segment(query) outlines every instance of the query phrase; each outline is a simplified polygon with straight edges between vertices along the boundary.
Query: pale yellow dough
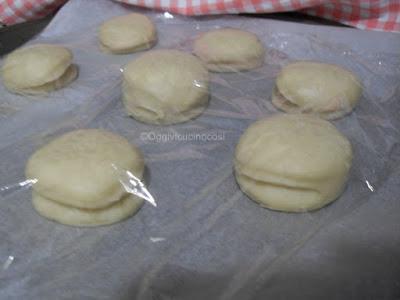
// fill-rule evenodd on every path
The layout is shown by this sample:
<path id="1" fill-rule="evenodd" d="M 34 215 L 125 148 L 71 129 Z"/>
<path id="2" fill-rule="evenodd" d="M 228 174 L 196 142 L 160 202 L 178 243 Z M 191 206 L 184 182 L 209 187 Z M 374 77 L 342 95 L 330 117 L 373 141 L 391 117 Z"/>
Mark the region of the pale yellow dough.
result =
<path id="1" fill-rule="evenodd" d="M 122 173 L 128 171 L 141 180 L 144 169 L 144 160 L 141 152 L 124 138 L 108 131 L 93 129 L 83 129 L 67 133 L 55 139 L 35 152 L 30 158 L 26 167 L 26 179 L 38 180 L 33 186 L 33 190 L 45 198 L 67 205 L 83 208 L 98 208 L 105 207 L 120 200 L 126 193 L 120 182 Z"/>
<path id="2" fill-rule="evenodd" d="M 17 90 L 15 92 L 20 94 L 39 95 L 44 95 L 54 90 L 61 89 L 61 88 L 66 86 L 71 82 L 75 80 L 78 75 L 78 67 L 75 65 L 71 65 L 65 72 L 61 77 L 54 81 L 39 86 L 28 88 Z"/>
<path id="3" fill-rule="evenodd" d="M 276 85 L 272 97 L 272 102 L 275 106 L 284 111 L 290 113 L 307 113 L 314 114 L 326 119 L 334 119 L 339 118 L 348 113 L 353 109 L 358 102 L 362 92 L 361 84 L 357 77 L 351 72 L 339 66 L 330 64 L 308 61 L 299 61 L 285 66 L 281 71 L 276 80 Z"/>
<path id="4" fill-rule="evenodd" d="M 122 54 L 131 53 L 151 48 L 156 43 L 157 37 L 156 29 L 152 21 L 147 16 L 136 13 L 115 17 L 105 22 L 100 26 L 98 35 L 101 49 L 106 52 L 117 54 Z"/>
<path id="5" fill-rule="evenodd" d="M 78 68 L 72 64 L 73 56 L 71 52 L 66 48 L 60 46 L 45 44 L 39 44 L 17 49 L 7 56 L 2 67 L 2 77 L 3 83 L 8 90 L 15 93 L 24 94 L 45 94 L 51 91 L 62 88 L 74 80 L 78 75 Z"/>
<path id="6" fill-rule="evenodd" d="M 265 52 L 264 47 L 256 35 L 250 32 L 231 28 L 221 28 L 223 29 L 212 30 L 201 35 L 194 41 L 194 52 L 205 64 L 209 70 L 216 72 L 235 72 L 253 69 L 262 66 L 264 62 Z"/>
<path id="7" fill-rule="evenodd" d="M 95 129 L 83 129 L 69 132 L 55 139 L 35 152 L 28 161 L 25 172 L 26 178 L 34 182 L 33 187 L 33 207 L 43 216 L 64 224 L 78 226 L 94 226 L 114 223 L 133 215 L 141 206 L 143 200 L 137 196 L 127 193 L 138 188 L 134 186 L 128 191 L 123 187 L 134 178 L 133 186 L 142 180 L 144 169 L 144 160 L 141 152 L 124 138 L 107 131 Z"/>
<path id="8" fill-rule="evenodd" d="M 291 115 L 283 115 L 279 114 L 256 122 L 247 129 L 240 139 L 235 152 L 234 165 L 237 182 L 244 193 L 264 207 L 287 212 L 303 212 L 318 209 L 328 204 L 340 196 L 345 186 L 352 161 L 352 150 L 350 142 L 329 122 L 313 116 L 297 114 Z"/>
<path id="9" fill-rule="evenodd" d="M 124 68 L 123 77 L 124 77 L 122 90 L 123 98 L 123 102 L 128 113 L 136 119 L 145 123 L 158 124 L 170 124 L 184 122 L 200 115 L 207 106 L 209 97 L 208 90 L 208 72 L 196 57 L 187 53 L 175 50 L 154 50 L 146 53 L 131 62 Z"/>
<path id="10" fill-rule="evenodd" d="M 84 227 L 106 225 L 121 221 L 136 213 L 143 204 L 144 200 L 134 195 L 130 194 L 126 195 L 119 201 L 114 203 L 107 207 L 96 209 L 84 209 L 66 205 L 54 201 L 41 196 L 35 192 L 33 192 L 32 199 L 33 205 L 36 211 L 42 216 L 66 225 L 77 226 L 86 226 Z"/>

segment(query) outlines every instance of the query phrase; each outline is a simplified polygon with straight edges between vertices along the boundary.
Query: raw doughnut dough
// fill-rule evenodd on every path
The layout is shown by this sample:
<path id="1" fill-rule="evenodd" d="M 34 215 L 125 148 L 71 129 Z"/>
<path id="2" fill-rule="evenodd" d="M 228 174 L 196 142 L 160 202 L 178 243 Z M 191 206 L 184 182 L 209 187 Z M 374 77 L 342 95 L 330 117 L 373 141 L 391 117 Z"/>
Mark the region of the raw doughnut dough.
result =
<path id="1" fill-rule="evenodd" d="M 30 158 L 26 167 L 26 178 L 37 181 L 33 186 L 33 202 L 39 213 L 51 219 L 55 219 L 61 223 L 80 226 L 106 224 L 116 222 L 134 213 L 140 206 L 142 200 L 133 194 L 130 198 L 119 180 L 126 180 L 125 175 L 128 171 L 140 180 L 143 176 L 144 166 L 143 157 L 139 150 L 122 137 L 106 131 L 94 129 L 86 129 L 69 132 L 55 139 L 35 152 Z M 72 217 L 67 219 L 66 215 Z"/>
<path id="2" fill-rule="evenodd" d="M 361 84 L 355 75 L 342 67 L 330 64 L 307 61 L 300 61 L 288 65 L 282 69 L 276 80 L 276 86 L 273 93 L 272 100 L 273 104 L 284 111 L 291 113 L 312 113 L 317 115 L 326 119 L 336 119 L 350 112 L 358 102 L 362 92 Z"/>
<path id="3" fill-rule="evenodd" d="M 138 120 L 146 123 L 159 124 L 170 124 L 184 122 L 201 114 L 208 104 L 208 72 L 197 58 L 190 54 L 175 50 L 154 50 L 144 54 L 137 59 L 129 63 L 125 68 L 123 74 L 124 78 L 123 85 L 123 102 L 128 113 Z"/>
<path id="4" fill-rule="evenodd" d="M 41 196 L 35 192 L 33 192 L 32 199 L 34 207 L 39 214 L 51 220 L 53 220 L 66 225 L 77 226 L 95 226 L 111 224 L 127 218 L 135 213 L 140 208 L 144 201 L 144 200 L 134 195 L 129 194 L 125 196 L 119 201 L 105 208 L 93 209 L 84 209 L 66 205 L 56 202 Z"/>
<path id="5" fill-rule="evenodd" d="M 234 72 L 253 69 L 261 66 L 264 62 L 265 50 L 262 44 L 255 34 L 242 30 L 226 28 L 206 32 L 197 38 L 194 44 L 194 52 L 206 65 L 209 70 L 217 72 Z"/>
<path id="6" fill-rule="evenodd" d="M 293 115 L 278 115 L 261 120 L 251 125 L 241 137 L 236 149 L 234 163 L 236 179 L 241 189 L 253 200 L 270 209 L 291 212 L 302 212 L 318 209 L 328 204 L 341 195 L 346 183 L 352 160 L 352 150 L 350 142 L 330 123 L 319 118 L 308 115 L 295 114 Z"/>
<path id="7" fill-rule="evenodd" d="M 13 52 L 6 57 L 2 70 L 2 77 L 5 87 L 10 91 L 21 94 L 45 94 L 49 92 L 66 86 L 76 78 L 78 74 L 78 70 L 77 66 L 72 64 L 73 54 L 67 49 L 60 46 L 45 44 L 39 44 L 19 49 Z"/>
<path id="8" fill-rule="evenodd" d="M 133 14 L 115 17 L 107 21 L 100 26 L 99 35 L 100 46 L 103 51 L 116 54 L 122 54 L 131 53 L 151 48 L 155 43 L 157 39 L 156 28 L 150 19 L 144 15 L 136 13 L 131 13 Z"/>

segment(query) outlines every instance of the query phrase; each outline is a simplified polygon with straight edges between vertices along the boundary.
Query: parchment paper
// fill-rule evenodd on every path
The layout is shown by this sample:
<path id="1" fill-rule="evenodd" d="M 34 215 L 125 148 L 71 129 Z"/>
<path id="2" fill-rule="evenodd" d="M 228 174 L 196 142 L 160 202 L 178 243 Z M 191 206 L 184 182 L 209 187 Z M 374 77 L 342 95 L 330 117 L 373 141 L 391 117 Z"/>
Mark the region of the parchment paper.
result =
<path id="1" fill-rule="evenodd" d="M 368 32 L 351 29 L 297 24 L 264 19 L 234 16 L 189 18 L 124 6 L 107 0 L 70 0 L 60 11 L 44 32 L 30 43 L 46 42 L 64 45 L 70 48 L 80 69 L 79 78 L 67 88 L 53 93 L 46 98 L 16 96 L 9 93 L 0 84 L 0 188 L 0 299 L 292 299 L 394 299 L 400 296 L 400 264 L 399 259 L 400 233 L 400 145 L 400 104 L 400 38 L 396 34 Z M 243 195 L 235 182 L 232 170 L 233 152 L 240 135 L 255 120 L 278 112 L 270 102 L 274 79 L 282 65 L 298 59 L 309 59 L 340 64 L 353 71 L 362 79 L 364 92 L 355 112 L 333 123 L 352 141 L 355 158 L 348 186 L 344 194 L 329 206 L 314 213 L 286 214 L 263 209 Z M 235 74 L 212 74 L 209 107 L 200 117 L 187 123 L 164 127 L 142 124 L 127 116 L 120 100 L 121 67 L 138 55 L 108 55 L 100 52 L 97 45 L 96 32 L 98 25 L 108 18 L 134 11 L 145 13 L 156 23 L 159 36 L 158 48 L 170 48 L 191 51 L 191 44 L 196 35 L 210 29 L 229 26 L 256 32 L 268 49 L 264 67 L 250 72 Z M 23 184 L 25 162 L 35 149 L 53 137 L 68 130 L 87 127 L 103 128 L 123 135 L 143 150 L 149 174 L 149 189 L 157 203 L 157 207 L 147 204 L 132 218 L 116 225 L 89 229 L 68 227 L 47 220 L 35 214 L 30 201 L 30 187 Z M 190 134 L 206 135 L 211 133 L 218 135 L 218 139 L 182 140 Z"/>

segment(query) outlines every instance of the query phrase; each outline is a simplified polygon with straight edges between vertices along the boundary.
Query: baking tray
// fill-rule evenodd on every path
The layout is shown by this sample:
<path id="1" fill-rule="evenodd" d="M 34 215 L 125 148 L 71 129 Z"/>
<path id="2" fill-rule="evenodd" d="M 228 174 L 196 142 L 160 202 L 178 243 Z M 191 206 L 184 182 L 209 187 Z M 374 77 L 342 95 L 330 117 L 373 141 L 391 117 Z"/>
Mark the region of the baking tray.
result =
<path id="1" fill-rule="evenodd" d="M 265 19 L 224 16 L 192 18 L 134 8 L 103 0 L 70 0 L 59 12 L 43 32 L 30 43 L 46 42 L 65 45 L 70 48 L 80 69 L 79 78 L 69 86 L 46 97 L 23 97 L 10 94 L 1 86 L 0 143 L 0 240 L 0 299 L 206 299 L 286 299 L 294 297 L 301 299 L 394 299 L 399 296 L 400 263 L 398 257 L 400 238 L 399 167 L 400 163 L 399 124 L 400 40 L 396 34 L 360 31 L 352 29 L 298 24 Z M 362 80 L 364 92 L 361 101 L 353 113 L 333 123 L 349 138 L 354 148 L 355 159 L 346 191 L 336 202 L 316 212 L 300 214 L 286 214 L 263 209 L 243 195 L 236 184 L 232 170 L 232 158 L 237 141 L 245 129 L 257 119 L 278 113 L 269 101 L 276 76 L 282 66 L 297 59 L 311 59 L 343 65 L 358 74 Z M 264 67 L 250 72 L 234 74 L 211 74 L 210 105 L 201 117 L 189 122 L 165 127 L 142 124 L 127 116 L 120 99 L 121 67 L 139 54 L 114 56 L 100 53 L 96 39 L 96 29 L 101 22 L 111 17 L 133 11 L 145 13 L 156 23 L 159 35 L 158 48 L 169 48 L 190 51 L 193 40 L 201 32 L 220 27 L 235 27 L 255 32 L 268 49 Z M 76 128 L 103 128 L 123 135 L 143 151 L 149 173 L 149 188 L 158 206 L 147 204 L 132 218 L 116 225 L 91 229 L 62 226 L 39 217 L 30 205 L 30 186 L 24 183 L 24 166 L 29 155 L 38 147 L 57 135 Z M 193 134 L 205 135 L 211 132 L 223 137 L 218 140 L 201 140 L 183 141 L 177 138 Z"/>

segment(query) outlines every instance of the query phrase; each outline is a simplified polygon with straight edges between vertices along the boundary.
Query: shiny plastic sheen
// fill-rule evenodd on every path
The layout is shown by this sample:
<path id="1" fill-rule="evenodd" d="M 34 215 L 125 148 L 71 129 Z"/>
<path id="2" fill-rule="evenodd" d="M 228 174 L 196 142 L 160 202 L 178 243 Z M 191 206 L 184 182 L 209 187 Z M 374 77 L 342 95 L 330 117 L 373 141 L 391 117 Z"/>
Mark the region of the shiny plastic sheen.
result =
<path id="1" fill-rule="evenodd" d="M 52 43 L 64 45 L 72 51 L 80 72 L 79 78 L 63 89 L 52 93 L 47 97 L 24 97 L 8 93 L 0 83 L 0 138 L 0 299 L 234 299 L 325 298 L 327 294 L 338 299 L 351 299 L 356 290 L 358 298 L 366 299 L 372 295 L 385 295 L 389 298 L 398 286 L 399 204 L 398 199 L 400 183 L 399 113 L 400 41 L 394 34 L 300 24 L 240 16 L 192 18 L 181 17 L 165 12 L 151 12 L 124 6 L 108 0 L 70 0 L 60 11 L 44 32 L 30 43 Z M 354 158 L 347 186 L 342 196 L 327 207 L 312 213 L 292 214 L 275 212 L 258 206 L 241 192 L 233 176 L 232 159 L 239 138 L 248 126 L 258 119 L 278 113 L 271 101 L 276 76 L 284 65 L 297 60 L 314 60 L 342 65 L 356 74 L 363 84 L 363 94 L 354 111 L 333 123 L 352 143 Z M 210 104 L 199 117 L 188 122 L 169 126 L 158 126 L 141 123 L 128 116 L 121 100 L 121 71 L 124 65 L 139 55 L 111 55 L 100 52 L 96 35 L 99 24 L 110 18 L 130 12 L 146 13 L 156 24 L 159 40 L 154 49 L 168 48 L 191 52 L 194 37 L 208 30 L 223 27 L 232 27 L 255 32 L 267 49 L 264 66 L 248 72 L 227 74 L 210 74 Z M 27 160 L 36 149 L 58 135 L 79 128 L 102 128 L 123 136 L 143 152 L 148 172 L 148 189 L 158 206 L 146 203 L 135 216 L 115 225 L 95 228 L 76 228 L 60 225 L 38 216 L 32 207 L 30 186 L 34 180 L 24 180 L 24 170 Z"/>

